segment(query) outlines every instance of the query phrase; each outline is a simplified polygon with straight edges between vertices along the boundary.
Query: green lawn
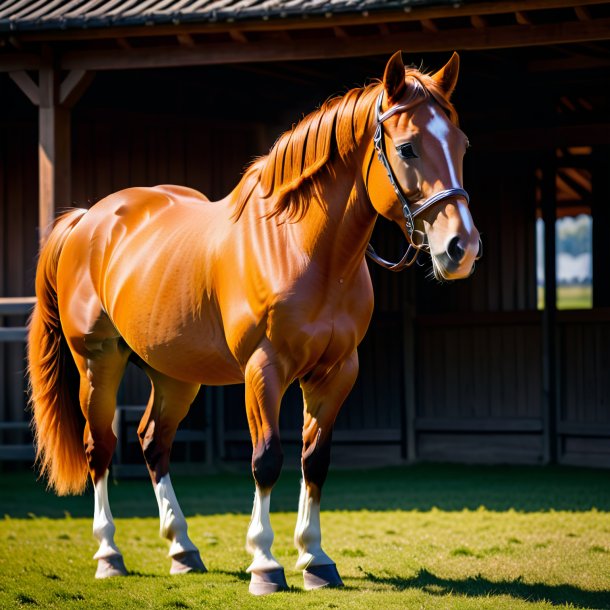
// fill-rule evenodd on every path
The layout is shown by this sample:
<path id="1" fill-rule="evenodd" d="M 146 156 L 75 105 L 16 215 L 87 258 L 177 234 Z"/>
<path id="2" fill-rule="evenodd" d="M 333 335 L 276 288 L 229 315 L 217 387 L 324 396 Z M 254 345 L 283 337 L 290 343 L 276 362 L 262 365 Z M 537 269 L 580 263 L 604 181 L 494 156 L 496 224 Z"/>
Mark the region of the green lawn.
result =
<path id="1" fill-rule="evenodd" d="M 303 591 L 301 574 L 293 569 L 296 553 L 292 545 L 298 489 L 298 472 L 283 473 L 272 499 L 276 557 L 285 565 L 290 591 L 257 599 L 247 594 L 248 578 L 244 571 L 250 558 L 243 549 L 253 491 L 248 469 L 194 478 L 175 478 L 174 485 L 190 524 L 190 531 L 210 572 L 204 575 L 168 576 L 167 544 L 159 538 L 155 499 L 148 481 L 121 481 L 111 487 L 111 501 L 117 525 L 117 538 L 131 576 L 107 581 L 94 581 L 96 543 L 91 534 L 92 497 L 54 498 L 31 474 L 1 473 L 0 519 L 0 608 L 307 608 L 442 608 L 471 609 L 610 608 L 610 472 L 570 468 L 480 467 L 419 465 L 366 471 L 332 471 L 326 486 L 322 519 L 325 550 L 336 560 L 346 586 L 343 590 Z"/>
<path id="2" fill-rule="evenodd" d="M 570 285 L 559 284 L 557 287 L 557 309 L 561 310 L 580 309 L 592 309 L 592 285 L 582 285 L 578 284 Z M 544 309 L 544 287 L 538 285 L 538 309 Z"/>

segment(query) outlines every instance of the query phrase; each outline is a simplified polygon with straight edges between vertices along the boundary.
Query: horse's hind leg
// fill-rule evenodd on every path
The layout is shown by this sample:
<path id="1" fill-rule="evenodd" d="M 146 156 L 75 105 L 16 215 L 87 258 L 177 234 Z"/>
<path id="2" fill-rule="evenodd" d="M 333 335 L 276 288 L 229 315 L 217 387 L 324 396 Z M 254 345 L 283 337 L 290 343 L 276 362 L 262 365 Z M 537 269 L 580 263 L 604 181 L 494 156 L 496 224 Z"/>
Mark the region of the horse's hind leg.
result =
<path id="1" fill-rule="evenodd" d="M 175 495 L 169 475 L 169 461 L 171 448 L 178 425 L 186 415 L 199 389 L 198 385 L 184 383 L 162 375 L 148 367 L 144 368 L 151 380 L 153 386 L 149 402 L 138 429 L 139 438 L 158 502 L 160 519 L 160 535 L 170 541 L 169 555 L 172 559 L 170 574 L 206 571 L 198 550 L 188 536 L 186 520 Z"/>
<path id="2" fill-rule="evenodd" d="M 340 408 L 356 380 L 358 369 L 357 355 L 355 351 L 349 359 L 333 367 L 329 372 L 324 366 L 314 372 L 305 380 L 300 381 L 304 397 L 304 415 L 302 461 L 303 481 L 302 479 L 297 523 L 295 531 L 295 544 L 299 553 L 296 567 L 303 570 L 305 589 L 313 589 L 330 586 L 335 587 L 343 585 L 333 560 L 321 548 L 320 508 L 321 492 L 327 475 L 330 461 L 330 450 L 334 423 Z"/>
<path id="3" fill-rule="evenodd" d="M 98 348 L 87 357 L 74 356 L 81 374 L 80 391 L 80 404 L 87 421 L 84 432 L 85 451 L 90 473 L 94 486 L 94 514 L 93 533 L 101 545 L 93 558 L 99 561 L 95 578 L 103 578 L 127 574 L 122 555 L 114 541 L 115 527 L 109 503 L 107 486 L 108 470 L 117 440 L 112 428 L 116 402 L 116 394 L 129 357 L 129 350 L 122 345 L 119 339 L 111 339 L 100 343 Z"/>

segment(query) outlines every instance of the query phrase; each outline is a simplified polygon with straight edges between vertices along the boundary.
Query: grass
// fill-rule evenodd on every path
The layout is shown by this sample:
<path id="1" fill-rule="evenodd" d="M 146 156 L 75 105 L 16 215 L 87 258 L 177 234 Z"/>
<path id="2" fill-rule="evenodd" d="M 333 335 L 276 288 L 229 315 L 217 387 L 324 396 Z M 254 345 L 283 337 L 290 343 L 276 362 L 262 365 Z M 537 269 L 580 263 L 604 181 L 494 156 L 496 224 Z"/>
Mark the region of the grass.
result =
<path id="1" fill-rule="evenodd" d="M 282 476 L 272 498 L 272 521 L 275 532 L 274 552 L 285 568 L 290 591 L 265 598 L 253 598 L 247 593 L 248 577 L 245 573 L 249 557 L 243 549 L 252 496 L 252 482 L 246 469 L 195 478 L 176 478 L 174 485 L 188 519 L 192 539 L 198 544 L 209 574 L 170 577 L 166 543 L 158 537 L 157 507 L 148 481 L 121 481 L 111 487 L 111 501 L 117 525 L 117 540 L 131 574 L 128 578 L 94 581 L 96 543 L 91 534 L 92 497 L 55 498 L 28 473 L 2 473 L 0 536 L 0 608 L 224 608 L 354 608 L 475 609 L 610 608 L 610 472 L 568 468 L 482 467 L 420 465 L 364 471 L 332 471 L 325 490 L 322 520 L 325 550 L 337 561 L 346 589 L 303 592 L 301 574 L 293 569 L 296 556 L 292 543 L 299 474 L 287 471 Z"/>
<path id="2" fill-rule="evenodd" d="M 582 309 L 592 309 L 592 298 L 593 290 L 591 284 L 584 285 L 580 284 L 557 284 L 557 309 L 561 310 Z M 538 309 L 544 309 L 544 286 L 538 286 Z"/>

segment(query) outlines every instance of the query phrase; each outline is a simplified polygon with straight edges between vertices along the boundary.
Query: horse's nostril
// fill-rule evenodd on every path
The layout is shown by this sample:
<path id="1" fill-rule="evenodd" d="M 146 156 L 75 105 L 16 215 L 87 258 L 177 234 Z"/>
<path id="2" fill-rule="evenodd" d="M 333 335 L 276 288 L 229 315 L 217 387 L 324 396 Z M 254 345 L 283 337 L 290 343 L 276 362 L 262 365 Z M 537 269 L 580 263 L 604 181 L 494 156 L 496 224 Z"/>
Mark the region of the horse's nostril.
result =
<path id="1" fill-rule="evenodd" d="M 451 261 L 455 263 L 459 263 L 463 259 L 465 252 L 459 243 L 459 238 L 460 237 L 456 236 L 451 239 L 447 247 L 447 254 Z"/>

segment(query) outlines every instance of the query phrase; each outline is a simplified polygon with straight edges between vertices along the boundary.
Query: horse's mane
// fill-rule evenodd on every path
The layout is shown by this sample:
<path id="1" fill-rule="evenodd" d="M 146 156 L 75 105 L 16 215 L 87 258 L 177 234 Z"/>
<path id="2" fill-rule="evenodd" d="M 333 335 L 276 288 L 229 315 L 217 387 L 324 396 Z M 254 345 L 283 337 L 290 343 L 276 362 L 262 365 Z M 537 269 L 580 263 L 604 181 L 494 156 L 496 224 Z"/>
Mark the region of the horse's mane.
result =
<path id="1" fill-rule="evenodd" d="M 324 171 L 335 157 L 346 159 L 360 142 L 372 120 L 376 100 L 383 86 L 378 82 L 362 88 L 352 89 L 342 96 L 333 98 L 327 101 L 278 138 L 268 154 L 255 160 L 247 169 L 237 189 L 234 218 L 239 218 L 253 193 L 256 186 L 260 184 L 263 197 L 271 202 L 269 216 L 276 216 L 286 211 L 289 218 L 299 218 L 303 215 L 317 190 Z M 457 124 L 457 112 L 448 97 L 439 85 L 431 76 L 415 68 L 406 68 L 407 100 L 405 105 L 414 106 L 431 96 L 445 110 L 451 121 Z"/>

